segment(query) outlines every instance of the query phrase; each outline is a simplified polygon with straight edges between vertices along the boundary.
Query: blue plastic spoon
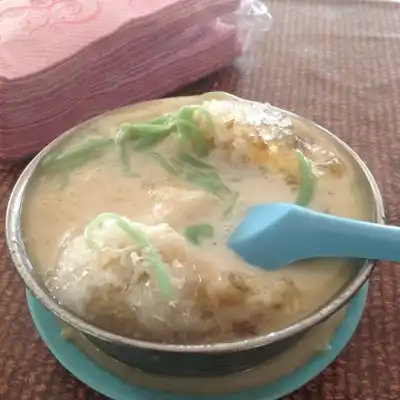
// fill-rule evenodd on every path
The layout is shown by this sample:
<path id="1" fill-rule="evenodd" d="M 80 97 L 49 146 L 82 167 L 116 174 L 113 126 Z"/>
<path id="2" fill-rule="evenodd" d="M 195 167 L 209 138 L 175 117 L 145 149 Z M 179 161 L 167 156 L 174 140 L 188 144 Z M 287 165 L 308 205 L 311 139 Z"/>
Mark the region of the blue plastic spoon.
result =
<path id="1" fill-rule="evenodd" d="M 338 217 L 313 211 L 309 209 L 291 204 L 279 203 L 252 206 L 242 223 L 238 226 L 228 240 L 228 246 L 248 263 L 269 270 L 273 270 L 296 261 L 320 257 L 337 257 L 358 258 L 378 260 L 400 261 L 400 228 Z"/>

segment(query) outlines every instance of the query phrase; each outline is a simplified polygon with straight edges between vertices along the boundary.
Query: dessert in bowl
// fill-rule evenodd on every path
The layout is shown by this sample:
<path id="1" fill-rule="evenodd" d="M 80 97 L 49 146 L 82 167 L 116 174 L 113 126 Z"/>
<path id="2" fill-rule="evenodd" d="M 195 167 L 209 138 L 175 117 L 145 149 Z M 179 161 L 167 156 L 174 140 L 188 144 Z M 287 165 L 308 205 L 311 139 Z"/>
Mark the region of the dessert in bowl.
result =
<path id="1" fill-rule="evenodd" d="M 329 259 L 308 260 L 273 271 L 266 271 L 246 263 L 226 246 L 227 238 L 252 204 L 272 202 L 290 202 L 338 216 L 383 223 L 382 201 L 374 179 L 359 157 L 335 136 L 310 121 L 268 105 L 247 101 L 225 93 L 215 92 L 198 96 L 164 99 L 118 109 L 89 121 L 67 132 L 49 145 L 30 163 L 18 181 L 11 197 L 7 213 L 7 240 L 13 260 L 26 285 L 42 304 L 66 323 L 80 331 L 99 348 L 119 361 L 151 373 L 179 376 L 221 375 L 254 367 L 288 349 L 312 327 L 322 322 L 346 304 L 367 279 L 374 265 L 367 260 Z"/>

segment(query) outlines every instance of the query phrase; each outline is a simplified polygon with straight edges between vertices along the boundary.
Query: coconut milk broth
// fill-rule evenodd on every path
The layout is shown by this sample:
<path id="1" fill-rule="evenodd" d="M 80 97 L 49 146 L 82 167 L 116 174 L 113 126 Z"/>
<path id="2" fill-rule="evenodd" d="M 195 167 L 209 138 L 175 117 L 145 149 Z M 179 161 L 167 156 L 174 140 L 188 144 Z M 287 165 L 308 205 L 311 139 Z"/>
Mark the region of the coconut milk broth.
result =
<path id="1" fill-rule="evenodd" d="M 28 252 L 41 276 L 46 277 L 55 266 L 60 246 L 67 237 L 81 235 L 84 228 L 96 215 L 105 212 L 118 213 L 132 220 L 148 224 L 163 221 L 167 222 L 180 233 L 187 225 L 206 222 L 214 226 L 215 232 L 214 238 L 201 245 L 202 249 L 224 265 L 234 263 L 244 268 L 252 268 L 243 263 L 226 248 L 226 239 L 232 227 L 240 221 L 247 207 L 251 204 L 269 202 L 295 202 L 296 191 L 278 175 L 270 174 L 264 175 L 255 167 L 233 169 L 223 162 L 214 157 L 212 161 L 222 180 L 231 188 L 241 194 L 238 203 L 229 221 L 222 221 L 220 216 L 223 205 L 210 198 L 186 202 L 185 197 L 195 192 L 200 195 L 201 190 L 194 189 L 186 182 L 179 182 L 145 154 L 135 152 L 130 160 L 132 176 L 122 172 L 118 150 L 110 149 L 103 158 L 91 161 L 69 174 L 67 180 L 61 177 L 40 174 L 30 192 L 23 211 L 23 233 Z M 264 272 L 264 279 L 273 281 L 289 275 L 302 294 L 295 314 L 279 323 L 280 327 L 288 324 L 320 307 L 345 285 L 357 266 L 348 260 L 315 260 L 286 267 L 278 271 Z M 352 169 L 350 158 L 344 154 L 339 154 L 347 172 L 339 179 L 326 176 L 319 180 L 310 208 L 340 216 L 358 219 L 370 219 L 364 202 L 363 192 Z M 71 140 L 71 144 L 93 134 L 108 137 L 114 135 L 121 122 L 145 120 L 154 115 L 169 111 L 188 101 L 183 99 L 157 102 L 152 106 L 132 113 L 128 109 L 118 113 L 112 113 L 83 126 Z M 338 154 L 338 149 L 332 148 L 332 144 L 313 134 L 313 139 Z M 295 129 L 308 137 L 310 132 L 302 123 L 295 122 Z M 160 152 L 168 152 L 171 143 L 167 140 L 161 147 Z"/>

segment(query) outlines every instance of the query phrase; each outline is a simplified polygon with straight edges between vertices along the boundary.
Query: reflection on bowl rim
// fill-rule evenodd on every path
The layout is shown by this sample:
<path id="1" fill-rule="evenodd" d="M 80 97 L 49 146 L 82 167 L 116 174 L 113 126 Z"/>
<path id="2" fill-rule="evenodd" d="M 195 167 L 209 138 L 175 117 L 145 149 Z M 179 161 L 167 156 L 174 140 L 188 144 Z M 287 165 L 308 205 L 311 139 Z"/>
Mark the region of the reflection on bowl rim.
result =
<path id="1" fill-rule="evenodd" d="M 31 178 L 44 155 L 55 148 L 78 129 L 88 123 L 122 110 L 131 108 L 132 105 L 100 115 L 69 130 L 46 146 L 29 164 L 21 174 L 11 194 L 7 208 L 6 217 L 6 240 L 13 261 L 26 286 L 41 303 L 58 317 L 77 329 L 89 335 L 110 343 L 166 352 L 218 353 L 242 351 L 272 344 L 302 332 L 325 320 L 337 311 L 350 300 L 353 295 L 361 288 L 375 267 L 376 262 L 366 260 L 357 276 L 346 287 L 341 294 L 320 309 L 308 316 L 288 326 L 277 331 L 251 338 L 237 341 L 208 344 L 183 345 L 148 342 L 122 336 L 105 330 L 87 322 L 61 306 L 37 281 L 35 277 L 34 269 L 29 259 L 22 239 L 21 228 L 21 214 L 25 191 Z M 383 202 L 377 185 L 371 173 L 359 156 L 346 144 L 326 129 L 313 122 L 287 111 L 276 108 L 289 116 L 310 126 L 322 132 L 344 150 L 356 163 L 367 180 L 375 202 L 374 217 L 374 223 L 384 223 L 384 215 Z M 139 105 L 154 103 L 155 101 L 140 103 Z M 235 96 L 229 95 L 229 97 L 239 99 Z M 204 98 L 205 94 L 198 99 Z M 191 95 L 188 99 L 194 98 Z"/>

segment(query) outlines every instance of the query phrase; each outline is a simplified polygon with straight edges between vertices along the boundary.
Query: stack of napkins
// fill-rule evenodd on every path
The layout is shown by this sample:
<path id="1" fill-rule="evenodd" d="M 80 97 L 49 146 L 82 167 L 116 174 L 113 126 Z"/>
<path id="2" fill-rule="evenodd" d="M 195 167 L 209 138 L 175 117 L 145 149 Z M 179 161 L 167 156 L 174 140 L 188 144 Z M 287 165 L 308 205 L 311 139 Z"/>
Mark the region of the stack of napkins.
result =
<path id="1" fill-rule="evenodd" d="M 239 0 L 2 0 L 0 4 L 0 157 L 4 159 L 19 159 L 32 155 L 60 134 L 82 121 L 111 109 L 139 101 L 161 97 L 182 86 L 199 79 L 230 63 L 241 52 L 235 27 L 222 23 L 219 18 L 235 11 L 239 6 Z"/>

